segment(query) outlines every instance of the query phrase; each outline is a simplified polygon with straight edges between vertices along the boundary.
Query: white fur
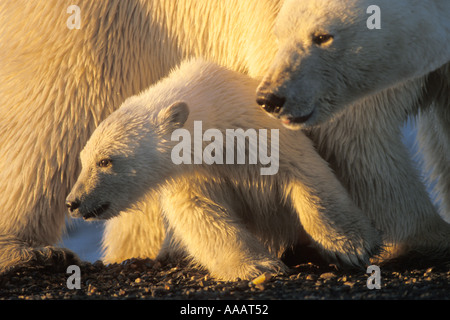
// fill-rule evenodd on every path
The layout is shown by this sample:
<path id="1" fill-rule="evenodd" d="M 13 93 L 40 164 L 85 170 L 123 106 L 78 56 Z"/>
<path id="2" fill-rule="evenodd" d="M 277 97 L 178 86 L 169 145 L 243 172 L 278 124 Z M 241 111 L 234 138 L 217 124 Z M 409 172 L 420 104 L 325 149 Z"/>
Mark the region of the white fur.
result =
<path id="1" fill-rule="evenodd" d="M 64 202 L 80 171 L 78 160 L 79 153 L 96 126 L 128 97 L 139 92 L 165 75 L 184 58 L 202 54 L 233 69 L 254 74 L 269 65 L 269 57 L 273 56 L 275 48 L 267 47 L 263 39 L 269 35 L 279 6 L 278 1 L 262 0 L 241 0 L 228 3 L 205 0 L 170 1 L 150 0 L 136 0 L 78 1 L 81 17 L 80 29 L 69 30 L 66 23 L 70 16 L 66 9 L 75 3 L 68 0 L 25 0 L 11 1 L 6 0 L 0 2 L 0 140 L 0 272 L 11 266 L 41 259 L 50 262 L 52 257 L 42 248 L 56 243 L 61 238 L 67 212 Z M 119 262 L 130 257 L 154 257 L 159 250 L 164 233 L 160 216 L 154 214 L 153 202 L 149 201 L 140 208 L 122 215 L 126 225 L 120 218 L 108 221 L 104 243 L 107 260 Z M 148 224 L 141 224 L 143 214 Z M 77 261 L 60 261 L 71 264 Z M 57 248 L 51 249 L 65 253 Z"/>
<path id="2" fill-rule="evenodd" d="M 408 81 L 422 77 L 439 68 L 450 60 L 450 23 L 448 19 L 450 11 L 450 4 L 438 0 L 422 1 L 376 1 L 381 11 L 382 28 L 373 30 L 366 27 L 366 21 L 369 17 L 366 10 L 374 1 L 366 0 L 335 1 L 325 0 L 312 1 L 298 0 L 287 0 L 282 7 L 275 26 L 275 33 L 278 38 L 279 50 L 259 90 L 261 94 L 267 90 L 287 99 L 282 111 L 277 117 L 281 118 L 305 116 L 313 112 L 312 116 L 302 127 L 316 125 L 325 121 L 342 109 L 370 95 L 379 93 L 386 89 L 402 85 Z M 328 34 L 333 36 L 332 40 L 321 45 L 314 43 L 313 36 L 319 34 Z"/>
<path id="3" fill-rule="evenodd" d="M 397 254 L 413 250 L 435 258 L 450 256 L 450 226 L 439 217 L 418 177 L 418 173 L 401 141 L 400 128 L 408 116 L 413 116 L 423 109 L 421 133 L 422 143 L 428 154 L 427 162 L 432 166 L 434 175 L 439 179 L 438 188 L 443 198 L 443 214 L 449 216 L 450 187 L 449 144 L 450 131 L 449 100 L 450 22 L 450 3 L 445 1 L 374 1 L 365 0 L 335 1 L 321 0 L 315 1 L 287 0 L 277 18 L 275 29 L 279 50 L 268 72 L 258 88 L 258 97 L 263 97 L 271 93 L 286 100 L 280 112 L 274 115 L 289 127 L 295 129 L 304 128 L 308 129 L 320 152 L 330 163 L 357 203 L 386 235 L 386 244 Z M 381 10 L 381 29 L 368 29 L 365 22 L 369 17 L 365 10 L 372 4 L 377 4 Z M 318 45 L 312 40 L 316 34 L 331 34 L 332 40 Z M 312 114 L 306 122 L 291 121 Z"/>
<path id="4" fill-rule="evenodd" d="M 168 77 L 139 95 L 128 99 L 96 129 L 81 153 L 82 169 L 80 176 L 68 197 L 69 201 L 80 200 L 82 205 L 72 213 L 79 216 L 90 212 L 101 204 L 109 203 L 109 209 L 94 218 L 99 219 L 109 218 L 133 206 L 148 193 L 160 194 L 161 208 L 172 236 L 165 242 L 159 259 L 170 257 L 173 250 L 185 249 L 192 259 L 208 269 L 213 275 L 224 280 L 249 279 L 261 272 L 275 272 L 286 267 L 276 257 L 281 255 L 287 247 L 296 244 L 303 229 L 326 258 L 332 257 L 343 265 L 360 265 L 368 262 L 371 255 L 379 249 L 379 236 L 366 217 L 352 202 L 325 162 L 318 155 L 309 139 L 301 132 L 290 131 L 260 111 L 253 97 L 258 83 L 249 77 L 201 60 L 186 62 Z M 170 153 L 176 143 L 170 138 L 173 131 L 182 126 L 194 135 L 193 121 L 202 121 L 203 130 L 213 128 L 225 133 L 227 129 L 280 129 L 279 145 L 279 171 L 274 176 L 261 175 L 260 165 L 244 164 L 173 164 Z M 98 167 L 100 159 L 109 159 L 113 163 L 108 167 Z M 176 249 L 169 248 L 176 242 Z"/>
<path id="5" fill-rule="evenodd" d="M 2 0 L 0 6 L 0 191 L 0 272 L 7 267 L 34 260 L 51 262 L 55 252 L 68 253 L 52 247 L 61 237 L 66 216 L 64 202 L 80 171 L 78 154 L 97 125 L 128 97 L 139 92 L 168 73 L 170 69 L 186 57 L 201 55 L 259 79 L 266 75 L 278 49 L 272 28 L 282 3 L 276 0 L 241 0 L 233 1 L 187 0 L 183 1 L 135 0 L 76 1 L 81 10 L 81 29 L 68 30 L 66 23 L 68 17 L 67 8 L 74 3 L 68 0 Z M 345 122 L 330 124 L 329 128 L 311 135 L 318 143 L 321 154 L 331 162 L 336 173 L 357 203 L 371 216 L 384 221 L 378 224 L 396 245 L 401 246 L 410 243 L 412 247 L 426 243 L 428 248 L 436 244 L 447 246 L 448 233 L 435 232 L 436 228 L 425 228 L 422 220 L 411 215 L 411 211 L 435 212 L 425 193 L 402 149 L 392 148 L 390 143 L 399 144 L 399 137 L 388 132 L 373 145 L 366 144 L 360 136 L 368 120 L 379 119 L 382 126 L 389 117 L 366 117 L 349 110 Z M 107 221 L 104 239 L 105 261 L 119 262 L 132 257 L 156 257 L 165 232 L 152 198 L 140 207 Z M 383 156 L 386 148 L 404 160 L 394 167 Z M 415 96 L 423 96 L 422 85 L 410 87 Z M 377 114 L 390 114 L 391 100 L 386 98 L 383 104 L 388 109 Z M 399 94 L 398 99 L 403 105 L 408 103 L 407 94 Z M 382 20 L 395 2 L 391 2 L 383 9 Z M 424 1 L 445 7 L 445 1 Z M 447 163 L 440 157 L 431 156 L 443 166 Z M 389 168 L 389 180 L 379 178 Z M 448 44 L 443 29 L 442 45 Z M 441 179 L 444 189 L 447 184 L 450 179 Z M 413 183 L 405 183 L 405 174 Z M 389 89 L 384 96 L 392 96 Z M 409 169 L 402 169 L 406 161 Z M 415 1 L 411 8 L 421 4 Z M 378 105 L 379 97 L 372 101 Z M 371 168 L 371 162 L 379 165 Z M 375 189 L 372 181 L 377 181 Z"/>

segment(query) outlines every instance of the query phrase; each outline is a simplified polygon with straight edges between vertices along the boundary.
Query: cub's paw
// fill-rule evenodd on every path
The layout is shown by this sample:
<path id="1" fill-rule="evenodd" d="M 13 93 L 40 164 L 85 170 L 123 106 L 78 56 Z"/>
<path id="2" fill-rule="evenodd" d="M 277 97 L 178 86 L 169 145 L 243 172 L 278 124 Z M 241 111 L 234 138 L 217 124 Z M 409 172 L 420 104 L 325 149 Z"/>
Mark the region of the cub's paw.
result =
<path id="1" fill-rule="evenodd" d="M 318 249 L 322 252 L 322 256 L 330 262 L 335 264 L 339 267 L 344 269 L 353 268 L 365 268 L 366 266 L 371 264 L 371 258 L 378 256 L 383 250 L 381 239 L 377 234 L 372 234 L 365 238 L 348 236 L 339 239 L 335 239 L 331 243 L 331 245 L 325 246 L 321 245 Z"/>
<path id="2" fill-rule="evenodd" d="M 263 259 L 261 260 L 252 261 L 248 262 L 244 262 L 237 264 L 224 264 L 223 266 L 218 268 L 210 269 L 212 276 L 218 279 L 226 281 L 247 280 L 252 280 L 262 275 L 270 276 L 278 274 L 287 272 L 288 268 L 281 260 L 275 259 Z"/>

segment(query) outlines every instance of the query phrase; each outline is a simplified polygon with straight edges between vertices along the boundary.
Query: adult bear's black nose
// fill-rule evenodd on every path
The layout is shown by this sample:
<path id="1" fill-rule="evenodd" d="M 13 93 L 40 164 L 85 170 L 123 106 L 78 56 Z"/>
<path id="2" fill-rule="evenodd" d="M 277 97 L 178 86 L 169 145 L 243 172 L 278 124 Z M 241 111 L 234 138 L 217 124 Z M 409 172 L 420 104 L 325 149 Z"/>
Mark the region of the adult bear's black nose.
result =
<path id="1" fill-rule="evenodd" d="M 284 97 L 280 97 L 272 93 L 267 93 L 269 94 L 261 94 L 257 96 L 257 100 L 256 101 L 266 112 L 271 113 L 279 113 L 281 110 L 286 100 Z"/>
<path id="2" fill-rule="evenodd" d="M 82 202 L 78 199 L 71 201 L 70 200 L 66 200 L 66 205 L 70 212 L 74 211 L 75 210 L 80 207 L 81 203 Z"/>

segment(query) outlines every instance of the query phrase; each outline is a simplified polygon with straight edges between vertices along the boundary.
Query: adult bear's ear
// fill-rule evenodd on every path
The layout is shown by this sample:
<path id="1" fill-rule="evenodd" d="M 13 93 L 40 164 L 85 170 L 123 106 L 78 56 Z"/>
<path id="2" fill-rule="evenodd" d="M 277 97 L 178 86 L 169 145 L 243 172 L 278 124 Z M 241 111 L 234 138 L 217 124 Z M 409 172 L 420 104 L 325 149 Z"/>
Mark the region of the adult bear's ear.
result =
<path id="1" fill-rule="evenodd" d="M 185 102 L 181 101 L 177 101 L 164 110 L 161 111 L 158 116 L 161 122 L 160 123 L 165 126 L 173 130 L 177 129 L 182 127 L 186 121 L 189 115 L 189 107 Z"/>

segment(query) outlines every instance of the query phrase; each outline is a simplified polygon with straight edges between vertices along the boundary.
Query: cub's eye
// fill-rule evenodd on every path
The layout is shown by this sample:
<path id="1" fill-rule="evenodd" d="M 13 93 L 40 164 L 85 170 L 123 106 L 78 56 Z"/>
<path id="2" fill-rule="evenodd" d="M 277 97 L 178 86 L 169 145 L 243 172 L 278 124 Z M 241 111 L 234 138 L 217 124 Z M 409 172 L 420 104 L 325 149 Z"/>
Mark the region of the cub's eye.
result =
<path id="1" fill-rule="evenodd" d="M 108 159 L 103 159 L 99 161 L 98 164 L 99 167 L 108 167 L 112 165 L 112 161 Z"/>
<path id="2" fill-rule="evenodd" d="M 318 34 L 313 36 L 313 42 L 318 45 L 322 45 L 328 43 L 332 41 L 334 37 L 332 35 L 328 34 Z"/>

